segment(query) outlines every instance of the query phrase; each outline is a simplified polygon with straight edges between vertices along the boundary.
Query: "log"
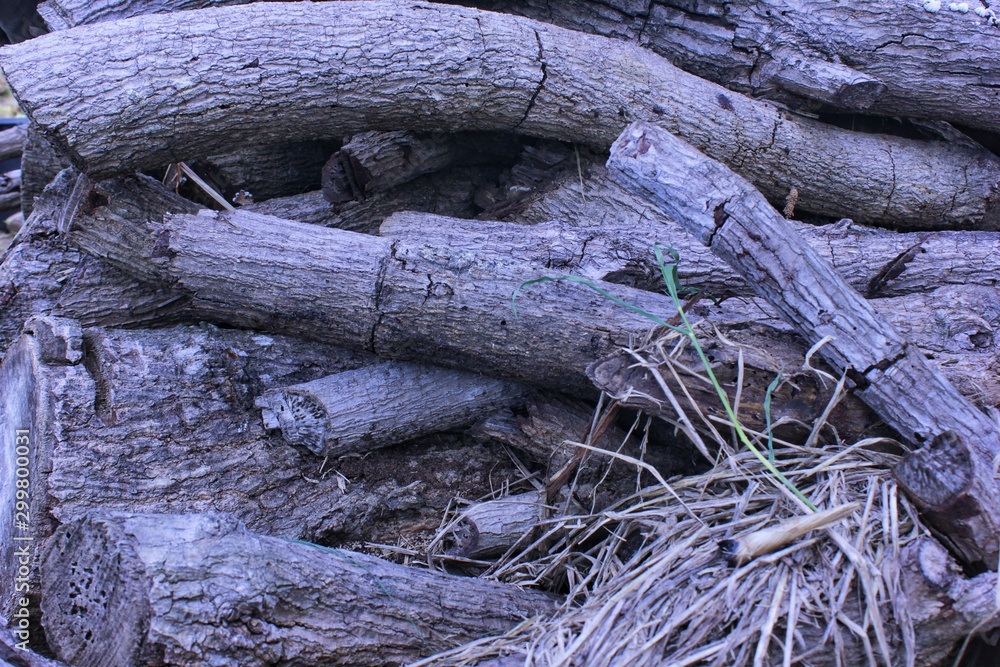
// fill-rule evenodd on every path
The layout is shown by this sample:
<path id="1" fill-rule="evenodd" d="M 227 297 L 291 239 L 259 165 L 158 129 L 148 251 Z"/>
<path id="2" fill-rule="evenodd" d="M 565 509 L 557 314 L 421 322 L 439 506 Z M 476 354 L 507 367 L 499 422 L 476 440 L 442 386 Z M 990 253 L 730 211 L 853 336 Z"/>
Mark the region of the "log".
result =
<path id="1" fill-rule="evenodd" d="M 744 300 L 756 291 L 727 264 L 665 214 L 652 211 L 618 186 L 595 180 L 587 182 L 588 201 L 579 200 L 578 187 L 557 198 L 551 190 L 535 205 L 559 216 L 566 222 L 542 222 L 532 225 L 480 220 L 463 220 L 407 211 L 390 216 L 379 229 L 383 236 L 412 243 L 425 242 L 470 252 L 477 248 L 491 248 L 511 261 L 523 262 L 549 274 L 575 275 L 661 292 L 664 286 L 652 247 L 654 242 L 669 245 L 679 251 L 681 284 L 718 299 L 733 296 L 711 312 L 712 320 L 745 348 L 747 367 L 760 371 L 749 382 L 745 399 L 755 395 L 762 402 L 768 384 L 781 369 L 799 366 L 807 351 L 795 337 L 774 327 L 751 337 L 740 333 L 756 331 L 755 320 L 776 321 L 781 315 L 761 299 Z M 999 267 L 1000 234 L 989 232 L 946 232 L 905 234 L 858 228 L 843 224 L 820 227 L 790 222 L 818 255 L 828 260 L 853 287 L 870 292 L 875 310 L 931 358 L 962 392 L 983 406 L 1000 406 L 1000 386 L 995 373 L 1000 356 L 1000 343 L 992 333 L 1000 326 L 1000 298 L 993 283 Z M 829 393 L 816 377 L 800 380 L 815 389 L 815 403 L 796 399 L 787 417 L 806 421 L 817 416 Z M 846 420 L 844 435 L 868 431 L 870 414 L 859 420 L 850 416 L 860 405 L 852 400 L 837 414 Z M 734 351 L 719 345 L 720 367 L 735 365 Z M 626 386 L 598 382 L 598 386 L 619 396 Z M 762 418 L 762 403 L 751 399 L 748 404 Z M 711 392 L 704 395 L 706 407 L 716 404 Z M 752 353 L 752 349 L 767 350 L 767 354 Z M 891 267 L 904 268 L 897 276 Z M 579 221 L 588 226 L 570 226 Z"/>
<path id="2" fill-rule="evenodd" d="M 78 0 L 46 0 L 38 5 L 38 11 L 51 32 L 94 23 L 118 20 L 151 13 L 162 13 L 218 6 L 244 4 L 253 0 L 102 0 L 98 1 Z"/>
<path id="3" fill-rule="evenodd" d="M 27 644 L 32 633 L 31 629 L 23 630 L 19 628 L 15 629 L 0 628 L 0 666 L 5 667 L 68 667 L 63 662 L 41 656 L 33 651 Z"/>
<path id="4" fill-rule="evenodd" d="M 267 3 L 158 15 L 52 33 L 26 46 L 14 45 L 0 53 L 0 63 L 30 118 L 74 152 L 77 165 L 96 178 L 268 141 L 255 120 L 263 115 L 281 119 L 282 140 L 337 137 L 366 130 L 391 129 L 468 131 L 493 129 L 608 147 L 630 119 L 654 120 L 741 171 L 775 201 L 782 201 L 795 186 L 801 210 L 871 223 L 914 227 L 955 226 L 996 227 L 1000 214 L 994 210 L 1000 163 L 988 153 L 961 146 L 853 133 L 789 114 L 687 74 L 642 48 L 514 17 L 444 6 L 338 2 L 313 5 Z M 143 75 L 93 66 L 122 58 L 142 60 Z M 408 57 L 409 44 L 426 46 L 418 63 Z M 110 146 L 105 139 L 113 118 L 117 140 Z M 308 56 L 318 66 L 301 70 L 296 64 Z M 314 25 L 332 26 L 322 38 L 309 28 Z M 483 31 L 490 36 L 488 43 L 467 38 Z M 385 53 L 365 50 L 372 43 L 384 45 Z"/>
<path id="5" fill-rule="evenodd" d="M 521 308 L 534 309 L 535 322 L 505 316 L 510 294 L 525 280 L 538 275 L 539 270 L 521 262 L 498 262 L 495 257 L 516 257 L 510 246 L 473 245 L 459 252 L 452 241 L 421 243 L 398 242 L 260 218 L 239 211 L 234 219 L 252 221 L 260 240 L 234 235 L 227 216 L 189 218 L 191 245 L 182 250 L 173 231 L 170 235 L 171 251 L 200 259 L 191 262 L 175 254 L 171 261 L 183 263 L 163 276 L 200 317 L 232 325 L 291 331 L 406 360 L 434 360 L 457 368 L 522 379 L 588 395 L 591 385 L 582 372 L 587 365 L 629 343 L 629 332 L 639 340 L 648 328 L 647 323 L 576 287 L 556 284 L 534 289 Z M 159 269 L 151 265 L 151 237 L 120 240 L 118 230 L 129 225 L 100 208 L 101 220 L 85 216 L 76 223 L 90 240 L 71 234 L 98 254 L 118 262 L 122 269 L 154 281 Z M 996 365 L 988 323 L 967 318 L 973 327 L 967 340 L 984 344 L 982 356 L 966 356 L 977 347 L 948 352 L 954 332 L 929 330 L 927 340 L 939 342 L 932 349 L 950 371 L 969 374 L 963 384 L 972 392 Z M 762 396 L 778 368 L 800 365 L 805 352 L 788 331 L 770 324 L 770 332 L 753 341 L 762 348 L 795 349 L 794 356 L 779 356 L 756 376 Z M 730 300 L 721 308 L 700 306 L 694 314 L 739 331 L 761 316 L 759 303 Z M 668 314 L 672 307 L 663 297 L 611 285 L 605 286 L 648 310 Z M 291 282 L 263 284 L 276 294 L 248 300 L 245 279 L 261 284 L 259 276 L 273 273 L 281 266 L 276 279 Z M 267 250 L 275 235 L 285 240 L 273 261 Z M 385 266 L 378 309 L 372 293 L 379 280 L 381 266 Z M 341 263 L 349 262 L 335 282 L 323 277 Z M 348 259 L 316 255 L 317 247 L 343 253 Z M 209 294 L 202 281 L 215 293 L 210 302 L 190 298 L 193 293 Z M 984 400 L 996 399 L 996 380 L 984 385 L 990 392 Z M 174 283 L 189 265 L 202 276 L 187 276 Z M 236 274 L 228 267 L 239 262 L 248 278 Z M 554 299 L 550 313 L 536 299 Z M 396 246 L 396 261 L 382 261 Z M 299 293 L 308 306 L 288 297 Z M 941 306 L 927 306 L 922 311 L 932 314 Z M 823 404 L 811 405 L 815 417 Z M 857 433 L 867 430 L 864 419 Z M 921 312 L 910 304 L 910 313 Z"/>
<path id="6" fill-rule="evenodd" d="M 726 0 L 692 3 L 679 0 L 611 4 L 585 0 L 553 5 L 536 0 L 474 2 L 480 8 L 512 12 L 569 28 L 637 41 L 687 71 L 746 94 L 784 100 L 807 108 L 821 105 L 843 110 L 860 110 L 879 115 L 940 119 L 994 131 L 1000 118 L 995 109 L 994 73 L 998 65 L 997 15 L 988 9 L 950 9 L 950 2 L 936 8 L 924 2 L 889 7 L 866 5 L 857 11 L 830 0 L 811 0 L 807 2 Z"/>
<path id="7" fill-rule="evenodd" d="M 946 535 L 964 563 L 983 562 L 992 569 L 1000 558 L 1000 500 L 994 480 L 992 460 L 1000 453 L 1000 434 L 995 423 L 971 404 L 892 327 L 880 320 L 871 305 L 842 281 L 794 232 L 785 221 L 747 181 L 660 128 L 641 122 L 632 125 L 613 146 L 608 170 L 626 187 L 645 196 L 677 220 L 746 278 L 811 345 L 830 337 L 819 353 L 827 362 L 846 373 L 855 393 L 912 443 L 931 443 L 927 448 L 905 459 L 896 469 L 897 479 L 935 526 Z"/>
<path id="8" fill-rule="evenodd" d="M 247 667 L 276 664 L 377 665 L 407 663 L 434 652 L 511 628 L 524 619 L 554 612 L 556 600 L 549 595 L 491 581 L 457 577 L 388 563 L 372 556 L 254 534 L 237 521 L 222 514 L 132 515 L 117 518 L 87 517 L 60 528 L 46 557 L 43 599 L 47 636 L 57 655 L 79 667 L 112 663 L 124 667 L 159 662 L 175 665 L 239 665 Z M 81 581 L 81 570 L 95 573 Z"/>
<path id="9" fill-rule="evenodd" d="M 34 319 L 0 366 L 0 428 L 13 440 L 17 428 L 27 430 L 31 446 L 29 466 L 32 505 L 28 530 L 36 555 L 59 522 L 101 508 L 118 511 L 228 511 L 262 533 L 329 544 L 360 541 L 395 543 L 403 536 L 414 542 L 429 539 L 441 513 L 455 497 L 478 497 L 521 476 L 492 446 L 477 445 L 455 435 L 439 435 L 355 458 L 327 463 L 283 447 L 266 433 L 252 402 L 269 386 L 298 383 L 370 362 L 371 357 L 286 337 L 202 326 L 183 326 L 146 330 L 74 329 L 56 317 Z M 14 479 L 13 460 L 0 471 L 5 491 L 0 501 L 5 509 L 1 593 L 8 602 L 18 564 L 13 563 Z M 37 593 L 37 569 L 31 570 L 30 590 Z"/>
<path id="10" fill-rule="evenodd" d="M 531 491 L 473 504 L 461 512 L 456 523 L 459 530 L 467 525 L 472 538 L 463 542 L 453 538 L 456 543 L 446 552 L 449 556 L 479 559 L 498 557 L 519 542 L 525 547 L 531 544 L 531 534 L 544 516 L 544 499 L 540 491 Z"/>
<path id="11" fill-rule="evenodd" d="M 28 131 L 28 126 L 25 122 L 24 124 L 16 125 L 6 130 L 0 131 L 0 160 L 6 160 L 12 158 L 18 157 L 22 154 Z"/>
<path id="12" fill-rule="evenodd" d="M 606 236 L 617 235 L 622 241 L 606 259 L 623 280 L 629 279 L 639 286 L 653 282 L 659 290 L 662 281 L 650 250 L 651 238 L 659 238 L 675 247 L 681 255 L 679 270 L 683 284 L 701 287 L 712 297 L 751 294 L 740 275 L 680 227 L 677 222 L 614 182 L 603 165 L 586 165 L 582 187 L 576 172 L 540 192 L 508 219 L 533 226 L 560 223 L 562 235 L 588 235 L 600 253 Z M 863 227 L 845 219 L 832 224 L 814 225 L 792 220 L 788 223 L 854 287 L 870 298 L 892 297 L 933 291 L 943 286 L 995 286 L 994 277 L 1000 269 L 995 259 L 1000 255 L 1000 234 L 976 231 L 903 233 Z M 449 222 L 447 229 L 466 234 L 475 233 L 471 223 Z M 412 224 L 395 217 L 386 221 L 402 229 Z M 618 261 L 610 259 L 620 253 Z M 574 233 L 572 227 L 583 228 Z"/>
<path id="13" fill-rule="evenodd" d="M 426 133 L 398 131 L 394 132 L 363 132 L 351 138 L 323 167 L 323 193 L 327 201 L 335 205 L 366 198 L 372 193 L 384 191 L 406 183 L 420 176 L 456 166 L 470 166 L 512 162 L 521 149 L 521 143 L 517 136 L 477 132 L 446 133 L 442 132 Z"/>
<path id="14" fill-rule="evenodd" d="M 62 170 L 71 166 L 70 160 L 42 135 L 41 131 L 33 125 L 29 125 L 21 162 L 22 179 L 21 194 L 21 207 L 22 213 L 27 221 L 33 209 L 34 201 Z"/>
<path id="15" fill-rule="evenodd" d="M 521 403 L 530 390 L 523 385 L 429 365 L 400 362 L 386 362 L 324 377 L 310 382 L 268 391 L 256 399 L 255 404 L 261 411 L 265 428 L 280 431 L 286 443 L 304 447 L 316 455 L 338 457 L 353 453 L 364 453 L 429 434 L 467 426 L 499 408 Z"/>

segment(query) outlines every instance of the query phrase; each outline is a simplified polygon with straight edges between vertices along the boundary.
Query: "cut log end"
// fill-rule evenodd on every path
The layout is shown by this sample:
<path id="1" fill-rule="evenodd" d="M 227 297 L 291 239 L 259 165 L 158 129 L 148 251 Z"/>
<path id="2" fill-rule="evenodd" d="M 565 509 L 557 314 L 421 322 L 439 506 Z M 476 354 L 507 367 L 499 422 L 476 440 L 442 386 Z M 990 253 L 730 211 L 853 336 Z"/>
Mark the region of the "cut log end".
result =
<path id="1" fill-rule="evenodd" d="M 947 431 L 936 436 L 924 447 L 904 458 L 893 470 L 895 476 L 905 490 L 920 506 L 929 522 L 946 536 L 948 541 L 965 562 L 982 562 L 992 569 L 996 567 L 999 546 L 992 536 L 996 534 L 995 520 L 991 519 L 986 499 L 977 487 L 984 482 L 976 468 L 975 460 L 966 443 L 953 431 Z"/>
<path id="2" fill-rule="evenodd" d="M 319 400 L 306 394 L 287 390 L 268 393 L 258 398 L 255 404 L 260 409 L 264 427 L 269 430 L 279 430 L 286 441 L 291 444 L 305 447 L 315 454 L 320 455 L 325 447 L 327 411 Z"/>
<path id="3" fill-rule="evenodd" d="M 53 538 L 44 565 L 47 575 L 42 587 L 43 610 L 46 620 L 46 635 L 51 646 L 62 659 L 81 667 L 104 665 L 130 665 L 138 663 L 151 612 L 145 568 L 130 538 L 120 526 L 96 518 L 63 526 Z"/>

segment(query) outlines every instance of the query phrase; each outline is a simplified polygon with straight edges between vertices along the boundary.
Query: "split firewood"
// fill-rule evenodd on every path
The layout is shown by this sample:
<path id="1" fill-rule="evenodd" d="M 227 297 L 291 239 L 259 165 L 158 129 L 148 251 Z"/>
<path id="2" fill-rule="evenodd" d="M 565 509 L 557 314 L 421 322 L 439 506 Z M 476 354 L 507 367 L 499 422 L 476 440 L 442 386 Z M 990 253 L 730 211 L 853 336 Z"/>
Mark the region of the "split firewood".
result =
<path id="1" fill-rule="evenodd" d="M 644 49 L 612 39 L 569 31 L 526 19 L 449 6 L 335 2 L 318 4 L 264 3 L 152 16 L 58 32 L 4 50 L 0 60 L 17 97 L 32 120 L 74 152 L 79 166 L 96 178 L 209 154 L 225 153 L 259 141 L 259 116 L 296 118 L 284 124 L 285 140 L 333 138 L 361 131 L 388 128 L 507 131 L 607 147 L 631 119 L 653 119 L 739 170 L 774 200 L 783 202 L 792 186 L 799 191 L 798 209 L 865 222 L 914 227 L 997 226 L 993 206 L 1000 174 L 1000 162 L 985 151 L 962 146 L 854 133 L 786 113 L 768 102 L 755 101 L 681 71 Z M 278 66 L 287 60 L 291 43 L 296 56 L 327 64 L 320 89 L 298 69 Z M 103 68 L 94 64 L 155 52 L 140 74 Z M 420 43 L 423 57 L 417 70 L 407 56 L 408 45 Z M 141 106 L 134 103 L 136 85 L 156 81 L 143 89 Z M 485 43 L 466 38 L 485 30 L 491 38 Z M 331 27 L 322 37 L 309 27 L 320 24 Z M 455 62 L 476 62 L 476 68 L 455 69 Z M 177 124 L 175 118 L 198 117 L 199 123 Z M 369 44 L 383 44 L 386 52 L 368 52 Z M 191 52 L 201 53 L 196 65 L 189 65 Z M 482 70 L 505 72 L 502 81 Z M 159 130 L 166 122 L 175 129 L 168 134 Z M 106 142 L 114 122 L 115 143 Z M 351 41 L 364 32 L 364 45 Z"/>
<path id="2" fill-rule="evenodd" d="M 555 612 L 557 600 L 551 595 L 490 581 L 459 577 L 392 564 L 371 556 L 254 534 L 233 518 L 220 514 L 153 515 L 130 514 L 116 518 L 92 517 L 66 524 L 57 531 L 44 563 L 42 601 L 47 639 L 57 655 L 79 667 L 112 663 L 123 667 L 145 665 L 154 660 L 176 665 L 271 665 L 277 661 L 301 664 L 378 665 L 412 662 L 428 654 L 511 628 L 526 618 Z"/>
<path id="3" fill-rule="evenodd" d="M 255 406 L 261 409 L 265 428 L 280 431 L 286 442 L 306 448 L 316 455 L 338 457 L 353 453 L 362 453 L 429 434 L 469 425 L 497 409 L 521 403 L 530 390 L 519 384 L 425 364 L 401 362 L 386 362 L 328 376 L 305 383 L 268 391 L 256 399 Z"/>
<path id="4" fill-rule="evenodd" d="M 330 203 L 339 205 L 356 200 L 364 200 L 373 193 L 385 191 L 408 182 L 420 176 L 442 170 L 448 167 L 511 163 L 521 150 L 521 142 L 516 135 L 478 132 L 442 133 L 397 132 L 364 132 L 352 137 L 323 167 L 323 194 Z"/>
<path id="5" fill-rule="evenodd" d="M 833 272 L 833 268 L 806 245 L 752 185 L 728 169 L 662 129 L 642 122 L 631 125 L 613 147 L 608 169 L 626 187 L 649 198 L 740 272 L 811 345 L 826 340 L 818 353 L 835 368 L 844 370 L 854 392 L 912 443 L 930 443 L 896 467 L 897 478 L 935 526 L 946 535 L 965 562 L 984 562 L 994 568 L 1000 556 L 1000 504 L 993 473 L 993 460 L 1000 452 L 1000 434 L 995 423 L 966 400 L 897 330 L 880 319 L 870 304 Z M 964 508 L 961 513 L 954 512 L 955 502 Z"/>

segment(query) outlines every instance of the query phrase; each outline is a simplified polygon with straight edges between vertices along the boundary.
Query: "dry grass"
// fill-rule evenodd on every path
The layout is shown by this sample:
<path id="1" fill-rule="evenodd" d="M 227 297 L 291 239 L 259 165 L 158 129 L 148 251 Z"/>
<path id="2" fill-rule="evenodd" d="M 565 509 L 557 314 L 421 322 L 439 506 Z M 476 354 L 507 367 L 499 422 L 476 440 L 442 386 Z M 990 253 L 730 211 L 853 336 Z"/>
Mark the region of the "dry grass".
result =
<path id="1" fill-rule="evenodd" d="M 823 447 L 776 442 L 777 466 L 821 510 L 856 502 L 860 508 L 843 521 L 811 533 L 780 550 L 733 569 L 720 554 L 718 543 L 804 514 L 804 506 L 747 451 L 732 452 L 728 435 L 686 408 L 676 421 L 680 432 L 693 427 L 718 459 L 706 474 L 663 481 L 597 514 L 552 519 L 541 527 L 531 544 L 512 550 L 489 568 L 487 574 L 512 582 L 570 591 L 558 616 L 529 620 L 502 636 L 484 639 L 423 661 L 419 665 L 471 665 L 498 658 L 497 664 L 614 666 L 619 665 L 714 665 L 718 666 L 816 664 L 896 664 L 913 655 L 913 632 L 898 587 L 897 566 L 900 549 L 925 532 L 888 471 L 896 457 L 883 453 L 884 440 Z M 653 365 L 654 372 L 669 373 L 669 361 Z"/>

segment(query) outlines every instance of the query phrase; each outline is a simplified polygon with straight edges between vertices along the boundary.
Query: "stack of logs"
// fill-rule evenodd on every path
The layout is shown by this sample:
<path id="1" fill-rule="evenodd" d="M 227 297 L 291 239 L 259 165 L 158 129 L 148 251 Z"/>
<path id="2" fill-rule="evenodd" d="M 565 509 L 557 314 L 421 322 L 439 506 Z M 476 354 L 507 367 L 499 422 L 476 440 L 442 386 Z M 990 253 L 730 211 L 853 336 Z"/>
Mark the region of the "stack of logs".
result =
<path id="1" fill-rule="evenodd" d="M 849 21 L 828 1 L 794 12 L 783 2 L 590 2 L 482 2 L 475 8 L 419 2 L 247 3 L 216 0 L 45 1 L 37 9 L 53 33 L 0 50 L 0 64 L 31 121 L 23 149 L 23 228 L 0 263 L 0 490 L 0 606 L 15 635 L 7 638 L 73 665 L 402 664 L 557 610 L 558 595 L 504 583 L 412 568 L 339 547 L 380 542 L 412 555 L 435 543 L 443 560 L 472 568 L 524 541 L 554 505 L 597 511 L 649 481 L 617 463 L 610 474 L 563 442 L 578 441 L 643 457 L 663 475 L 694 472 L 704 461 L 663 422 L 677 417 L 662 388 L 625 349 L 649 339 L 650 321 L 575 283 L 521 284 L 541 275 L 580 275 L 616 298 L 667 318 L 676 310 L 663 292 L 653 242 L 677 249 L 681 281 L 714 298 L 690 302 L 687 315 L 719 332 L 707 351 L 749 429 L 785 421 L 785 437 L 823 417 L 825 442 L 888 434 L 915 447 L 894 473 L 962 566 L 995 570 L 1000 552 L 1000 495 L 993 470 L 1000 446 L 996 422 L 983 411 L 1000 405 L 997 273 L 1000 268 L 1000 161 L 983 146 L 1000 116 L 995 85 L 937 73 L 903 35 L 938 34 L 956 59 L 996 61 L 1000 38 L 993 15 L 867 6 Z M 931 565 L 906 571 L 908 591 L 934 597 L 923 628 L 964 612 L 958 601 L 973 581 L 952 575 L 947 592 L 922 582 L 942 577 Z M 803 34 L 863 34 L 868 20 L 900 38 L 873 49 L 863 39 L 841 54 Z M 919 665 L 988 618 L 970 616 L 917 643 Z M 850 393 L 826 412 L 834 387 L 802 362 L 811 348 Z M 454 530 L 437 531 L 451 500 L 484 498 L 499 488 L 504 497 L 468 505 Z M 863 134 L 836 125 L 859 111 L 921 120 L 860 119 L 881 131 Z M 689 382 L 685 388 L 708 415 L 723 415 L 713 389 Z M 645 449 L 621 429 L 640 414 L 654 417 Z M 615 399 L 620 420 L 591 420 L 600 391 Z M 561 487 L 568 466 L 578 466 L 572 498 Z M 678 365 L 698 367 L 693 350 Z M 54 664 L 27 652 L 28 664 Z"/>

